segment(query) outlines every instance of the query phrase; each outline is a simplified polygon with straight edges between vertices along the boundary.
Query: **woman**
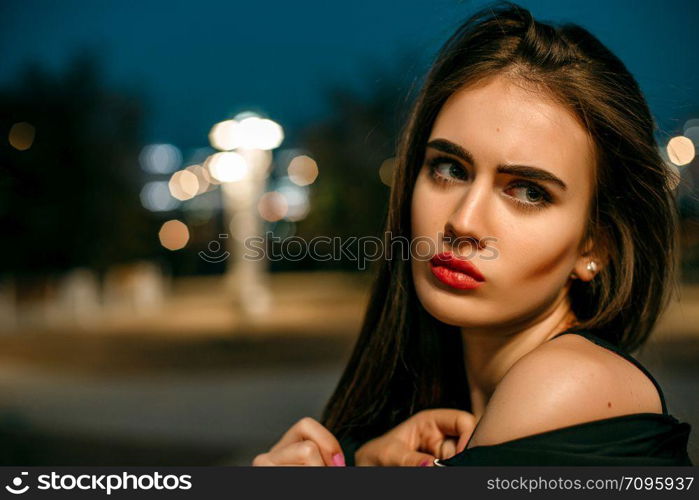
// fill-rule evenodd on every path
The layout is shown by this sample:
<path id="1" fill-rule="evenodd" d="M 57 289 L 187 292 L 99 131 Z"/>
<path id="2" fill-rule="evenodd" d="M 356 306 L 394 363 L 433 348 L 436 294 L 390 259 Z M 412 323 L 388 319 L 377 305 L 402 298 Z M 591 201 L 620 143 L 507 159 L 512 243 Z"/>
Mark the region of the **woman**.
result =
<path id="1" fill-rule="evenodd" d="M 432 465 L 457 465 L 690 465 L 686 449 L 689 425 L 669 416 L 661 390 L 650 374 L 628 354 L 643 344 L 670 298 L 676 263 L 676 226 L 672 172 L 660 158 L 653 135 L 654 123 L 639 87 L 622 62 L 588 32 L 575 24 L 556 28 L 533 20 L 528 11 L 508 2 L 479 12 L 459 27 L 440 52 L 417 99 L 399 145 L 386 229 L 387 234 L 434 242 L 429 253 L 407 259 L 387 258 L 381 262 L 360 336 L 345 371 L 319 422 L 307 417 L 293 426 L 269 452 L 256 456 L 254 465 L 319 464 Z"/>

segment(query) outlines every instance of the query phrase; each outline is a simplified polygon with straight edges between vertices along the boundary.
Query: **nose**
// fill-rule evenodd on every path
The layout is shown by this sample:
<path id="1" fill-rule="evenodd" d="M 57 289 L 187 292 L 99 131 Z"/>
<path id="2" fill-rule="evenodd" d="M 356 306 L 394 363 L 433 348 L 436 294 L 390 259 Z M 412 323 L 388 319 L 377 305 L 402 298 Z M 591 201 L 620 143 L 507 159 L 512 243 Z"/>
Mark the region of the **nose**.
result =
<path id="1" fill-rule="evenodd" d="M 473 252 L 486 248 L 486 232 L 491 191 L 487 184 L 487 180 L 483 177 L 481 182 L 473 182 L 458 200 L 445 224 L 444 231 L 445 239 L 451 247 L 458 250 L 460 254 L 464 254 L 464 246 L 471 246 Z"/>

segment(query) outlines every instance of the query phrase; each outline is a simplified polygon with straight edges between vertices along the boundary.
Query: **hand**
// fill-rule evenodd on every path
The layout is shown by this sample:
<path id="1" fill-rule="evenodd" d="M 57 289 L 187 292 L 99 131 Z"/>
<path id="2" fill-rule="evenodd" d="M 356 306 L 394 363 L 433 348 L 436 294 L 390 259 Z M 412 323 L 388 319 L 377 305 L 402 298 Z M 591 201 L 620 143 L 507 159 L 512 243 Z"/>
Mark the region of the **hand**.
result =
<path id="1" fill-rule="evenodd" d="M 429 409 L 417 413 L 388 432 L 362 445 L 355 453 L 355 464 L 360 465 L 399 466 L 432 466 L 435 458 L 446 459 L 460 452 L 465 448 L 476 425 L 476 418 L 469 412 L 452 409 Z"/>
<path id="2" fill-rule="evenodd" d="M 268 452 L 256 456 L 252 461 L 252 466 L 272 466 L 295 465 L 318 466 L 344 466 L 345 462 L 341 446 L 335 436 L 316 420 L 310 417 L 305 417 L 292 426 Z"/>

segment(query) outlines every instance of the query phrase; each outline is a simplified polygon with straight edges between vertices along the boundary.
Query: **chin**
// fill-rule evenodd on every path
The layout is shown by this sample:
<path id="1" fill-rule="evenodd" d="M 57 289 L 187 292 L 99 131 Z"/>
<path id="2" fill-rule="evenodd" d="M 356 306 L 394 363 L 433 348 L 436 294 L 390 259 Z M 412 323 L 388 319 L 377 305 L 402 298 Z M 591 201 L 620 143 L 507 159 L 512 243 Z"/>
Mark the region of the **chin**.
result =
<path id="1" fill-rule="evenodd" d="M 456 295 L 446 291 L 438 289 L 433 284 L 423 282 L 416 286 L 416 291 L 419 301 L 427 312 L 436 319 L 446 324 L 459 327 L 473 327 L 483 325 L 483 319 L 493 318 L 488 311 L 478 299 L 471 295 Z"/>

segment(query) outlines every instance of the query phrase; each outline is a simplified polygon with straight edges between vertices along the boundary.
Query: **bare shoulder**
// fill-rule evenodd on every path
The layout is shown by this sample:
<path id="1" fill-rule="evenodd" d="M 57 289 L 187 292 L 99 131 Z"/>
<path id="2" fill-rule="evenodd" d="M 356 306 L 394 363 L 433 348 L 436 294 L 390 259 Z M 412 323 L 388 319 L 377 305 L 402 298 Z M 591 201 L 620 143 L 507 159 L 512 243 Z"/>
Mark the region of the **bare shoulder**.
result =
<path id="1" fill-rule="evenodd" d="M 619 416 L 638 413 L 663 413 L 659 395 L 652 381 L 635 365 L 617 354 L 578 335 L 563 335 L 540 346 L 518 360 L 501 380 L 492 396 L 468 446 L 490 445 L 572 425 Z"/>

